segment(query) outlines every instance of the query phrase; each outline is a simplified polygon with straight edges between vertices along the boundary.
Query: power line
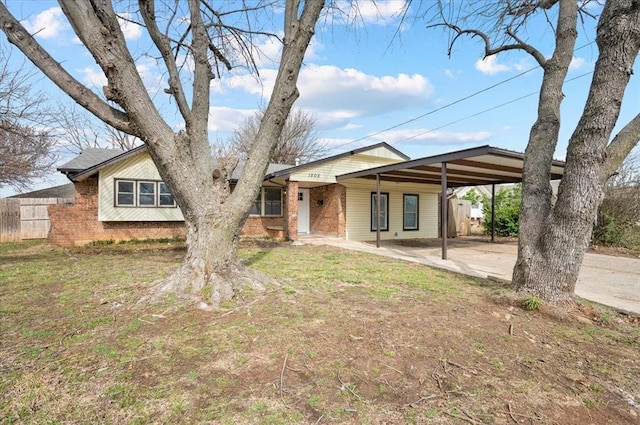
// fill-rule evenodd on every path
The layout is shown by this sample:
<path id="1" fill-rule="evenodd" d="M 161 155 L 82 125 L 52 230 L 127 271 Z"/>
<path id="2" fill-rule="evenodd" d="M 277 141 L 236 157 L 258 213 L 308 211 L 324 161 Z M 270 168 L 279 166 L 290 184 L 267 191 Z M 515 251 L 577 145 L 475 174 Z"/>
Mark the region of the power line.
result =
<path id="1" fill-rule="evenodd" d="M 539 93 L 539 91 L 535 91 L 511 100 L 484 110 L 478 112 L 448 123 L 403 139 L 397 140 L 392 143 L 392 145 L 407 141 L 418 137 L 458 123 L 466 120 L 500 108 L 528 97 L 535 95 Z M 570 82 L 594 73 L 591 71 L 572 78 L 565 82 Z"/>
<path id="2" fill-rule="evenodd" d="M 501 85 L 511 81 L 541 67 L 538 65 L 514 76 L 506 79 L 445 105 L 415 117 L 404 121 L 376 132 L 348 142 L 334 146 L 333 149 L 347 146 L 378 135 L 405 125 L 450 107 L 474 97 L 493 89 Z M 395 143 L 402 141 L 409 140 L 418 136 L 459 122 L 464 120 L 495 109 L 491 108 L 461 119 L 414 136 L 409 138 L 394 142 Z M 495 108 L 498 108 L 530 96 L 538 92 L 529 94 L 497 106 Z M 577 51 L 587 47 L 595 43 L 595 40 L 575 49 Z M 582 77 L 591 73 L 587 73 L 565 81 L 569 82 Z"/>

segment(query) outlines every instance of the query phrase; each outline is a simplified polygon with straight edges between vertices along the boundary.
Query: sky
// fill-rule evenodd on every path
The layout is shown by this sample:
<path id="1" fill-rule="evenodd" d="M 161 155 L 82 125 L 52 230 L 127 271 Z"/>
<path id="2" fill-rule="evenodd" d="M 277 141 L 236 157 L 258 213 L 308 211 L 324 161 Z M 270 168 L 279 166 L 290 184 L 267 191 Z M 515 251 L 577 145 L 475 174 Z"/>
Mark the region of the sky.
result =
<path id="1" fill-rule="evenodd" d="M 459 38 L 448 56 L 449 33 L 441 28 L 428 28 L 428 22 L 419 17 L 424 2 L 412 2 L 401 22 L 400 17 L 407 4 L 402 0 L 379 1 L 375 4 L 358 0 L 358 15 L 343 6 L 341 16 L 333 10 L 325 12 L 306 55 L 298 83 L 300 95 L 295 107 L 311 113 L 316 119 L 318 136 L 329 148 L 329 155 L 384 141 L 413 158 L 418 158 L 477 146 L 486 145 L 523 152 L 535 117 L 542 72 L 533 59 L 523 52 L 509 52 L 483 59 L 483 46 L 478 39 Z M 263 54 L 257 57 L 259 77 L 249 73 L 247 67 L 239 67 L 212 82 L 211 109 L 209 127 L 211 141 L 224 141 L 261 105 L 267 103 L 276 74 L 279 44 L 264 37 L 257 40 Z M 88 52 L 81 44 L 54 0 L 4 0 L 9 9 L 50 53 L 78 80 L 99 92 L 106 80 Z M 595 42 L 595 21 L 587 19 L 580 27 L 572 64 L 565 84 L 560 137 L 555 157 L 563 160 L 568 141 L 583 109 L 597 53 Z M 123 20 L 121 24 L 131 50 L 136 52 L 138 70 L 157 105 L 173 128 L 179 129 L 182 123 L 169 96 L 164 93 L 167 76 L 149 54 L 149 41 L 143 29 Z M 523 36 L 549 58 L 553 49 L 552 32 L 543 18 L 529 25 Z M 640 65 L 636 63 L 635 72 L 623 103 L 619 127 L 640 112 Z M 68 101 L 63 93 L 44 78 L 37 76 L 37 85 L 52 100 Z M 275 8 L 271 15 L 262 16 L 264 28 L 281 32 L 282 13 Z M 34 182 L 34 189 L 69 182 L 54 170 L 48 179 Z M 15 48 L 10 57 L 18 65 L 25 59 Z M 13 195 L 12 188 L 2 188 L 0 196 Z M 61 153 L 60 164 L 70 160 L 69 154 Z"/>

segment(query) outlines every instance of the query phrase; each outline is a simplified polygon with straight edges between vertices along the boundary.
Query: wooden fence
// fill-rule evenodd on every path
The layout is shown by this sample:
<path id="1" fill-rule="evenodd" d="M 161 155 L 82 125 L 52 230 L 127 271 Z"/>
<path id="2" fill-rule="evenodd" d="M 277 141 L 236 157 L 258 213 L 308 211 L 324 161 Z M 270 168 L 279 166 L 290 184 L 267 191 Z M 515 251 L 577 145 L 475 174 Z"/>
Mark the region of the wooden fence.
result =
<path id="1" fill-rule="evenodd" d="M 46 239 L 50 228 L 50 223 L 47 208 L 50 204 L 68 203 L 73 202 L 73 199 L 67 198 L 6 198 L 0 200 L 0 242 L 18 242 L 23 240 L 38 239 Z"/>

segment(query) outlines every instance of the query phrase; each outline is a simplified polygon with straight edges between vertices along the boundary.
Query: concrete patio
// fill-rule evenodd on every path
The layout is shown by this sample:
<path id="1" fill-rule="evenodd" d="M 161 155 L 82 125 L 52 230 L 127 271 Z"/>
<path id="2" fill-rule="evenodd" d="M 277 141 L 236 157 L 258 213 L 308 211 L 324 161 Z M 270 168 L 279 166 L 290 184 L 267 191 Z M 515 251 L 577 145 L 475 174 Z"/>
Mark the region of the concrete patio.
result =
<path id="1" fill-rule="evenodd" d="M 448 260 L 441 260 L 441 241 L 437 239 L 404 240 L 400 241 L 383 241 L 381 248 L 376 248 L 375 243 L 366 243 L 313 235 L 301 236 L 299 243 L 307 244 L 328 245 L 411 261 L 476 277 L 491 278 L 510 281 L 513 267 L 517 256 L 517 242 L 512 241 L 491 243 L 487 238 L 457 238 L 448 240 Z M 612 307 L 622 312 L 640 315 L 640 259 L 587 253 L 584 260 L 576 287 L 576 294 L 580 297 Z"/>

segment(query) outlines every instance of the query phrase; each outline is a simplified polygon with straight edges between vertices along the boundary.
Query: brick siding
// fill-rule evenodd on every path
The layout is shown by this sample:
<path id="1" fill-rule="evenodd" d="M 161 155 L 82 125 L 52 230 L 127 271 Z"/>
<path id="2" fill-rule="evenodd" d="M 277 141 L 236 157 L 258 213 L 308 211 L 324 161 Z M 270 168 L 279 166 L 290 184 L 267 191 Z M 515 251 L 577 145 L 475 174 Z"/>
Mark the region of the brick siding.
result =
<path id="1" fill-rule="evenodd" d="M 346 188 L 338 184 L 331 184 L 333 185 L 324 186 L 310 189 L 310 232 L 314 234 L 322 234 L 340 237 L 345 237 L 346 229 Z"/>
<path id="2" fill-rule="evenodd" d="M 76 196 L 74 205 L 50 205 L 48 209 L 51 226 L 48 238 L 49 243 L 60 246 L 69 246 L 80 245 L 99 240 L 114 240 L 147 239 L 185 237 L 186 233 L 184 222 L 180 221 L 156 222 L 102 222 L 98 220 L 98 178 L 90 178 L 84 181 L 75 183 Z M 285 217 L 248 217 L 241 234 L 251 236 L 263 236 L 268 235 L 275 238 L 284 238 Z"/>

